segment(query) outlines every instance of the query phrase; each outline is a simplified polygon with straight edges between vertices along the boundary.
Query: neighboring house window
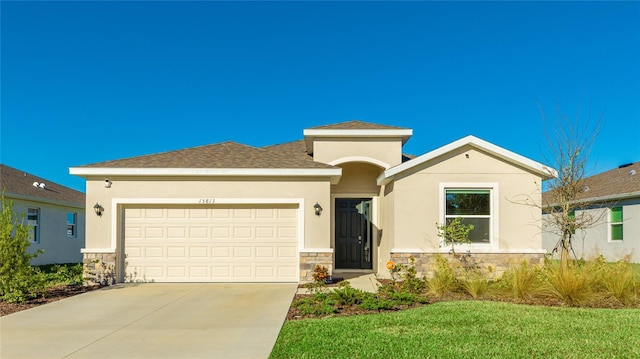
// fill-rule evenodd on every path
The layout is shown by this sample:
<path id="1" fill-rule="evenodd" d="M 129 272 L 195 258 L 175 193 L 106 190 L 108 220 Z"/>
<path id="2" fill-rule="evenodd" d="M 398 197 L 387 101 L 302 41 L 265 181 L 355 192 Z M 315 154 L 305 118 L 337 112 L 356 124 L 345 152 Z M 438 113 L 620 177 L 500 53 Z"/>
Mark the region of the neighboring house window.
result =
<path id="1" fill-rule="evenodd" d="M 67 237 L 71 238 L 75 238 L 77 234 L 76 233 L 76 226 L 77 214 L 70 211 L 67 215 Z"/>
<path id="2" fill-rule="evenodd" d="M 29 237 L 32 243 L 38 243 L 40 239 L 39 236 L 39 212 L 40 212 L 38 208 L 28 208 L 27 221 L 29 228 Z"/>
<path id="3" fill-rule="evenodd" d="M 614 207 L 610 209 L 610 241 L 619 241 L 623 240 L 623 207 Z"/>
<path id="4" fill-rule="evenodd" d="M 487 244 L 491 243 L 492 223 L 491 189 L 457 188 L 447 188 L 445 191 L 445 220 L 447 224 L 457 217 L 461 217 L 463 225 L 473 225 L 474 229 L 469 234 L 469 239 L 472 244 Z"/>

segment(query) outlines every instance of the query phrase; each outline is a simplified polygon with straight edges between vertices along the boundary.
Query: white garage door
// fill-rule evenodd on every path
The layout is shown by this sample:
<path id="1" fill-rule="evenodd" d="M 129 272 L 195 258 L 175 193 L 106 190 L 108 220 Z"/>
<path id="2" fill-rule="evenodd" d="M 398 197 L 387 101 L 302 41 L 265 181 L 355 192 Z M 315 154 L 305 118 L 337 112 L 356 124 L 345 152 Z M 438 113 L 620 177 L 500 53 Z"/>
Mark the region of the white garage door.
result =
<path id="1" fill-rule="evenodd" d="M 124 245 L 125 257 L 125 281 L 164 282 L 298 282 L 297 224 L 297 208 L 293 206 L 257 206 L 196 207 L 160 207 L 126 208 Z"/>

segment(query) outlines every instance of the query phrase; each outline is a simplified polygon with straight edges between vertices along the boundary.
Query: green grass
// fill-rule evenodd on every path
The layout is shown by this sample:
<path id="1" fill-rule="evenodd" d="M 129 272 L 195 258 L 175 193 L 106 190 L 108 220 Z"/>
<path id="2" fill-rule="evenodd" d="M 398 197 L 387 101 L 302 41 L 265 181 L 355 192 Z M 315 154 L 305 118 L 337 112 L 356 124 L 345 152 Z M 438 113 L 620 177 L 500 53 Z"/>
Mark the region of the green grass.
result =
<path id="1" fill-rule="evenodd" d="M 414 309 L 390 313 L 345 317 L 289 321 L 284 324 L 270 358 L 467 358 L 640 358 L 640 309 L 589 309 L 531 306 L 485 301 L 454 301 L 437 303 Z"/>

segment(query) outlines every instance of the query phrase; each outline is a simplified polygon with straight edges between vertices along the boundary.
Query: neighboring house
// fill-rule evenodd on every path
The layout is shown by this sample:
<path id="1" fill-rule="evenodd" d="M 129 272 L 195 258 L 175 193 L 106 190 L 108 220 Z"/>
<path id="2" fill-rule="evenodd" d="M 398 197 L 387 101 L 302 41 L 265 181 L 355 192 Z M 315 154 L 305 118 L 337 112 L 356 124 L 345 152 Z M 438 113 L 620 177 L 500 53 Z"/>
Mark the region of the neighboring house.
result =
<path id="1" fill-rule="evenodd" d="M 583 190 L 578 199 L 587 204 L 589 214 L 596 222 L 591 226 L 583 230 L 577 230 L 572 237 L 573 249 L 577 258 L 591 259 L 601 255 L 608 261 L 617 261 L 623 259 L 640 264 L 640 162 L 635 162 L 586 178 L 581 185 Z M 543 234 L 543 248 L 552 253 L 560 238 L 554 227 L 545 223 Z M 552 201 L 548 191 L 543 196 L 545 204 L 550 205 Z M 555 252 L 554 256 L 559 257 L 559 252 Z"/>
<path id="2" fill-rule="evenodd" d="M 468 136 L 415 158 L 402 154 L 402 147 L 412 134 L 411 129 L 353 121 L 303 130 L 304 140 L 259 148 L 228 142 L 69 168 L 71 174 L 87 178 L 87 205 L 104 209 L 100 216 L 93 214 L 87 218 L 87 245 L 83 251 L 88 271 L 99 277 L 113 275 L 113 281 L 202 282 L 308 282 L 315 264 L 325 265 L 333 273 L 351 270 L 365 270 L 388 276 L 385 264 L 390 260 L 405 264 L 412 255 L 419 271 L 428 274 L 436 255 L 449 253 L 450 248 L 442 246 L 435 225 L 457 216 L 476 226 L 471 235 L 472 244 L 459 246 L 459 251 L 472 253 L 479 262 L 498 270 L 505 267 L 512 258 L 524 258 L 537 262 L 544 257 L 541 241 L 541 181 L 550 178 L 554 170 L 473 136 Z M 517 203 L 529 200 L 530 205 Z"/>
<path id="3" fill-rule="evenodd" d="M 5 200 L 13 202 L 13 211 L 17 218 L 30 226 L 29 239 L 31 243 L 27 252 L 33 253 L 37 250 L 44 250 L 42 254 L 31 260 L 31 265 L 38 265 L 60 263 L 81 263 L 83 258 L 80 250 L 85 246 L 85 194 L 72 189 L 5 165 L 0 165 L 0 187 L 4 192 Z"/>

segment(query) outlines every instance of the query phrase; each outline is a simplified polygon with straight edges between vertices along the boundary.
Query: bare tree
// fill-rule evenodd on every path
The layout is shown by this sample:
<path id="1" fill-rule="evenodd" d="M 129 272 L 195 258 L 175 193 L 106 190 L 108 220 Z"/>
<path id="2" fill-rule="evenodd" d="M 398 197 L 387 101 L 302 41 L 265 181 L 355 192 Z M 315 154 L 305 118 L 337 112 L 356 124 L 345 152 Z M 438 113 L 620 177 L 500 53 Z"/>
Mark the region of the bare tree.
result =
<path id="1" fill-rule="evenodd" d="M 550 126 L 542 107 L 538 103 L 545 126 L 545 136 L 547 144 L 548 154 L 546 161 L 551 164 L 557 171 L 557 176 L 547 181 L 547 190 L 543 195 L 543 201 L 542 206 L 545 213 L 543 220 L 545 229 L 560 237 L 553 251 L 560 251 L 561 266 L 563 270 L 568 268 L 570 255 L 573 251 L 573 241 L 576 231 L 583 230 L 592 226 L 599 220 L 601 215 L 594 215 L 591 211 L 587 211 L 591 203 L 586 202 L 584 193 L 588 190 L 585 186 L 585 181 L 589 157 L 599 131 L 602 120 L 602 114 L 592 123 L 590 107 L 585 120 L 581 121 L 579 112 L 573 120 L 563 114 L 558 105 L 557 112 L 558 118 Z"/>

